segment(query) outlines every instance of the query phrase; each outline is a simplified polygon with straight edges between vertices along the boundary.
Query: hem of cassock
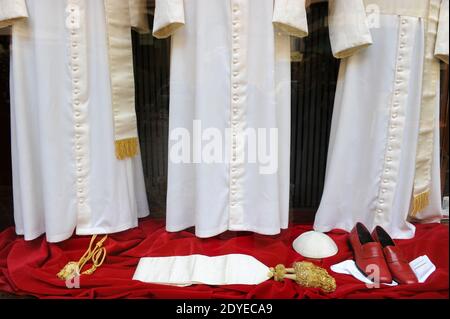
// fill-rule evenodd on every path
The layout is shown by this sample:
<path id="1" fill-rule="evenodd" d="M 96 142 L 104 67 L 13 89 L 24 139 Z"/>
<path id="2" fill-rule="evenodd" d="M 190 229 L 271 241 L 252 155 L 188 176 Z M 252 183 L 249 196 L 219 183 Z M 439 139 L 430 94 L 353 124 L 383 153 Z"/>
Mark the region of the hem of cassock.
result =
<path id="1" fill-rule="evenodd" d="M 407 226 L 411 224 L 412 228 L 413 229 L 409 228 L 410 233 L 409 235 L 405 235 L 405 230 L 403 230 L 393 231 L 389 232 L 390 236 L 395 239 L 402 239 L 406 240 L 409 239 L 413 239 L 415 236 L 415 232 L 416 228 L 414 224 L 412 223 L 406 223 Z M 322 226 L 314 225 L 313 229 L 317 232 L 326 233 L 330 232 L 334 230 L 342 230 L 348 232 L 349 232 L 353 229 L 354 225 L 350 226 L 341 225 L 329 226 Z"/>
<path id="2" fill-rule="evenodd" d="M 117 227 L 111 228 L 98 227 L 88 228 L 77 228 L 76 231 L 76 235 L 81 236 L 88 236 L 98 234 L 96 235 L 107 234 L 112 234 L 121 232 L 138 227 L 138 219 L 134 222 L 122 225 Z"/>
<path id="3" fill-rule="evenodd" d="M 23 236 L 25 241 L 32 241 L 44 235 L 46 236 L 46 238 L 47 242 L 52 243 L 61 242 L 68 239 L 72 237 L 74 232 L 73 231 L 65 233 L 58 234 L 50 236 L 49 237 L 45 231 L 26 232 L 24 231 L 18 231 L 16 228 L 16 234 L 20 236 Z"/>
<path id="4" fill-rule="evenodd" d="M 166 226 L 166 230 L 169 232 L 179 232 L 185 230 L 189 228 L 195 227 L 195 235 L 200 238 L 209 238 L 217 236 L 223 233 L 228 231 L 237 232 L 253 232 L 261 235 L 272 236 L 281 234 L 281 230 L 287 229 L 289 227 L 273 228 L 267 229 L 259 228 L 248 226 L 230 226 L 226 225 L 212 230 L 200 230 L 194 225 L 186 225 L 182 226 Z"/>

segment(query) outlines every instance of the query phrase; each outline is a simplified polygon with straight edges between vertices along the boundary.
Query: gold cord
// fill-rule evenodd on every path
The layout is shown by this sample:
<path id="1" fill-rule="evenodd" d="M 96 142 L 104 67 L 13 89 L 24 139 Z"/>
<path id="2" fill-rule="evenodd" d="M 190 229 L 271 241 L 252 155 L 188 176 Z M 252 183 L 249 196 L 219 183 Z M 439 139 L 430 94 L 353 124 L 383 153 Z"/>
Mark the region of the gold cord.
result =
<path id="1" fill-rule="evenodd" d="M 81 274 L 86 275 L 91 275 L 102 265 L 105 260 L 107 253 L 106 248 L 102 246 L 108 236 L 106 235 L 99 241 L 94 245 L 97 235 L 93 235 L 88 248 L 78 262 L 70 262 L 56 275 L 62 280 L 69 280 Z M 81 271 L 90 260 L 92 263 L 92 267 L 83 272 Z"/>

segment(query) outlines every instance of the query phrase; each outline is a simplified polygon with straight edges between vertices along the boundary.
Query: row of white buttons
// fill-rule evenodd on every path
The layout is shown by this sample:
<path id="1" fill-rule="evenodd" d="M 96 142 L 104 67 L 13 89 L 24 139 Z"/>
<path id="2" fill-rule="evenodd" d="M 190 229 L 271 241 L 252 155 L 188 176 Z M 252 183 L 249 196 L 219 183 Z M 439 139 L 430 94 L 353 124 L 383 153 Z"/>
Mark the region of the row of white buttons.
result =
<path id="1" fill-rule="evenodd" d="M 70 7 L 69 11 L 70 15 L 69 19 L 70 37 L 71 70 L 72 76 L 72 98 L 75 120 L 75 146 L 76 168 L 76 180 L 77 184 L 76 189 L 78 203 L 80 206 L 85 204 L 86 197 L 85 182 L 85 175 L 86 170 L 84 160 L 87 153 L 83 150 L 86 146 L 83 140 L 85 132 L 85 112 L 87 111 L 82 109 L 83 106 L 80 100 L 82 82 L 80 84 L 80 51 L 79 47 L 81 42 L 79 31 L 81 25 L 79 0 L 71 0 L 69 5 Z"/>
<path id="2" fill-rule="evenodd" d="M 386 158 L 383 171 L 381 191 L 378 197 L 378 203 L 376 211 L 378 215 L 382 216 L 386 211 L 390 209 L 391 201 L 393 198 L 393 190 L 395 187 L 399 164 L 399 146 L 402 126 L 402 122 L 399 117 L 400 113 L 401 99 L 404 98 L 404 93 L 406 92 L 405 83 L 407 78 L 403 71 L 408 67 L 405 62 L 405 58 L 407 53 L 407 32 L 408 20 L 402 17 L 400 29 L 400 49 L 398 53 L 396 71 L 396 78 L 394 82 L 394 96 L 390 116 L 389 134 L 387 147 Z M 396 159 L 394 164 L 394 158 Z"/>
<path id="3" fill-rule="evenodd" d="M 231 142 L 232 144 L 230 170 L 230 178 L 231 182 L 230 189 L 230 204 L 232 208 L 230 215 L 231 223 L 236 222 L 240 218 L 234 218 L 234 214 L 233 210 L 239 205 L 238 195 L 239 171 L 238 155 L 239 149 L 238 139 L 240 127 L 239 128 L 240 120 L 239 113 L 240 111 L 239 106 L 241 98 L 240 97 L 240 86 L 239 82 L 240 72 L 240 29 L 241 25 L 240 16 L 241 12 L 238 1 L 232 1 L 232 58 L 231 62 L 232 76 L 231 82 L 232 90 L 231 97 L 232 95 L 231 104 L 231 129 L 232 135 Z"/>

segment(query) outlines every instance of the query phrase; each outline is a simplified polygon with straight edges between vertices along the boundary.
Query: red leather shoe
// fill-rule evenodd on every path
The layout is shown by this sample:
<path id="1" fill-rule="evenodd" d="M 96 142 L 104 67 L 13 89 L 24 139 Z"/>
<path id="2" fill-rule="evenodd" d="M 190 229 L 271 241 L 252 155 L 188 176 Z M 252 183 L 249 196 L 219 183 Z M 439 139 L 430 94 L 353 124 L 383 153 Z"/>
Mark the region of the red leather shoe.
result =
<path id="1" fill-rule="evenodd" d="M 397 283 L 402 284 L 413 284 L 418 283 L 418 281 L 408 262 L 404 256 L 402 252 L 389 235 L 381 226 L 377 226 L 373 231 L 372 236 L 375 240 L 381 244 L 385 258 L 393 278 Z"/>
<path id="2" fill-rule="evenodd" d="M 392 283 L 392 277 L 385 259 L 381 245 L 373 239 L 370 233 L 362 223 L 357 223 L 350 234 L 350 242 L 353 249 L 356 265 L 363 275 L 373 278 L 375 275 L 374 271 L 377 270 L 379 277 L 379 283 Z"/>

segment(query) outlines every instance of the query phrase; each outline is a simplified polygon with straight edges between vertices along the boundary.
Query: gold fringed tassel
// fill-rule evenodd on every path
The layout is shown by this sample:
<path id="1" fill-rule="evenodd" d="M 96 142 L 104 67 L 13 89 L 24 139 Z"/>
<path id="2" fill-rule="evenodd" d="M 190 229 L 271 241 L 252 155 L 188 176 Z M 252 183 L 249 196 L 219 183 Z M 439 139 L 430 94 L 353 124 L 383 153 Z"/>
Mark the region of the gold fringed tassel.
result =
<path id="1" fill-rule="evenodd" d="M 280 282 L 284 281 L 285 279 L 289 279 L 294 281 L 301 286 L 307 288 L 318 288 L 322 289 L 326 293 L 333 293 L 336 289 L 336 282 L 334 278 L 324 269 L 315 265 L 310 262 L 298 262 L 293 264 L 293 268 L 287 268 L 283 265 L 280 264 L 273 268 L 270 268 L 270 272 L 268 275 L 269 278 L 273 278 L 275 281 Z"/>
<path id="2" fill-rule="evenodd" d="M 427 191 L 413 197 L 413 208 L 410 215 L 412 217 L 416 217 L 417 214 L 424 209 L 429 205 L 429 197 L 430 193 L 431 192 Z"/>
<path id="3" fill-rule="evenodd" d="M 138 153 L 138 138 L 130 138 L 128 139 L 120 140 L 115 142 L 116 156 L 119 160 L 123 160 L 127 158 L 131 158 L 137 155 Z"/>

